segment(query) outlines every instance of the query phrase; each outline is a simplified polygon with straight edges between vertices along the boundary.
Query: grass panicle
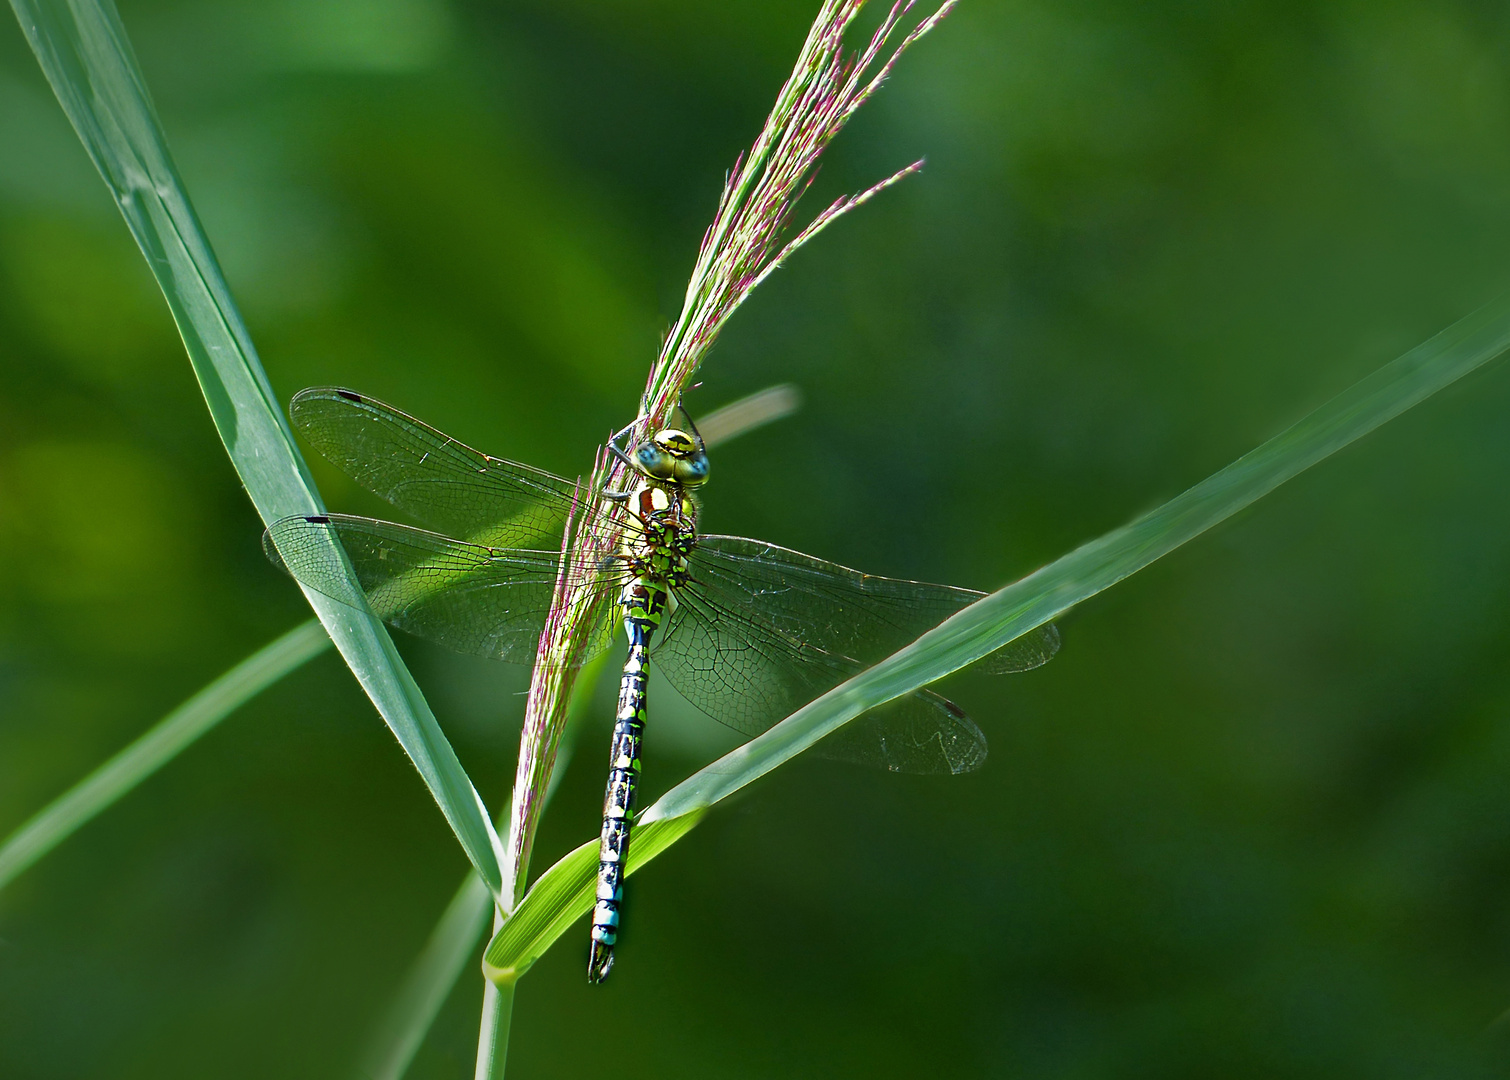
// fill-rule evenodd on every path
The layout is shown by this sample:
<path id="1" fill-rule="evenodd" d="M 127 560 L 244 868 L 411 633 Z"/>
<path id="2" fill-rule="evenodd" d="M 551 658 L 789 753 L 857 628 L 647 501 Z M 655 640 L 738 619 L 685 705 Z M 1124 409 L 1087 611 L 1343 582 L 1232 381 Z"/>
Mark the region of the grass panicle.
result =
<path id="1" fill-rule="evenodd" d="M 752 147 L 731 172 L 696 259 L 682 309 L 652 367 L 633 431 L 642 432 L 665 424 L 722 327 L 749 292 L 785 258 L 833 220 L 919 167 L 917 162 L 861 194 L 836 201 L 785 246 L 779 245 L 796 203 L 809 184 L 821 154 L 858 108 L 877 90 L 905 48 L 935 26 L 953 6 L 949 0 L 888 51 L 887 47 L 912 4 L 910 0 L 893 4 L 864 48 L 852 55 L 844 50 L 843 37 L 865 5 L 865 0 L 824 0 L 800 51 L 796 65 Z M 537 795 L 547 784 L 587 629 L 602 617 L 602 600 L 574 570 L 560 578 L 533 671 L 511 805 L 506 864 L 517 891 L 523 888 L 541 801 Z M 600 496 L 626 483 L 626 466 L 602 451 L 585 489 L 584 502 L 566 548 L 572 567 L 597 565 L 597 558 L 618 550 L 623 533 L 622 519 Z"/>
<path id="2" fill-rule="evenodd" d="M 706 230 L 687 288 L 681 312 L 666 338 L 642 402 L 641 417 L 649 426 L 663 425 L 729 318 L 753 289 L 800 247 L 842 215 L 923 166 L 918 160 L 863 192 L 836 200 L 786 244 L 781 243 L 796 205 L 813 180 L 821 155 L 858 109 L 877 91 L 905 49 L 940 23 L 956 2 L 947 0 L 888 51 L 896 31 L 913 6 L 913 0 L 898 0 L 888 11 L 866 45 L 856 53 L 845 53 L 844 37 L 865 6 L 867 0 L 824 0 L 798 55 L 797 60 L 750 152 L 737 160 L 726 181 L 712 224 Z"/>
<path id="3" fill-rule="evenodd" d="M 533 838 L 553 774 L 561 732 L 545 730 L 558 716 L 564 722 L 576 670 L 581 666 L 587 635 L 574 632 L 580 619 L 591 616 L 576 609 L 590 605 L 591 590 L 581 588 L 582 567 L 569 555 L 591 543 L 591 537 L 579 536 L 579 503 L 574 500 L 565 525 L 555 594 L 575 602 L 553 604 L 542 631 L 528 695 L 512 793 L 504 879 L 510 883 L 512 897 L 522 893 Z"/>

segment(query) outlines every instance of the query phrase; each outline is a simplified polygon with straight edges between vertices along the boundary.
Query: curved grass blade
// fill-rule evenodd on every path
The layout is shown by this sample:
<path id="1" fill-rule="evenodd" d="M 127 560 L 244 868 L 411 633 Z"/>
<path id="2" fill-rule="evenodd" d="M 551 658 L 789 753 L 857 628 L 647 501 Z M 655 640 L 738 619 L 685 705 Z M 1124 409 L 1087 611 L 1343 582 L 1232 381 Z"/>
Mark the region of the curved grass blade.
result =
<path id="1" fill-rule="evenodd" d="M 798 754 L 863 712 L 920 688 L 996 650 L 1145 567 L 1271 492 L 1276 487 L 1510 349 L 1510 300 L 1501 300 L 1466 318 L 1357 383 L 1285 431 L 1157 509 L 1069 553 L 1053 563 L 967 607 L 882 662 L 838 686 L 766 732 L 686 779 L 646 810 L 636 837 L 658 836 L 655 854 L 681 836 L 708 808 Z M 484 974 L 500 982 L 516 979 L 566 928 L 591 909 L 596 844 L 579 847 L 545 873 L 492 940 L 484 955 Z M 629 873 L 636 865 L 632 846 Z"/>
<path id="2" fill-rule="evenodd" d="M 104 179 L 164 293 L 223 443 L 259 514 L 267 524 L 290 515 L 323 513 L 323 506 L 292 437 L 175 166 L 124 29 L 110 0 L 12 0 L 12 6 L 47 78 L 86 149 Z M 501 892 L 501 845 L 483 804 L 380 621 L 306 589 L 305 594 L 341 654 L 421 774 L 471 861 L 496 894 Z"/>
<path id="3" fill-rule="evenodd" d="M 328 648 L 332 642 L 318 621 L 310 620 L 270 643 L 200 690 L 142 735 L 16 829 L 0 846 L 0 889 L 103 810 L 123 796 L 252 697 Z"/>
<path id="4" fill-rule="evenodd" d="M 593 899 L 600 843 L 594 839 L 569 852 L 536 881 L 525 898 L 493 938 L 484 954 L 483 973 L 493 982 L 507 985 L 517 980 L 576 919 L 589 911 Z M 637 826 L 624 871 L 631 875 L 692 829 L 701 818 L 702 810 L 697 810 Z"/>
<path id="5" fill-rule="evenodd" d="M 701 418 L 698 427 L 706 448 L 711 449 L 719 444 L 789 416 L 801 408 L 802 400 L 801 391 L 794 384 L 778 384 L 747 396 L 720 408 Z"/>

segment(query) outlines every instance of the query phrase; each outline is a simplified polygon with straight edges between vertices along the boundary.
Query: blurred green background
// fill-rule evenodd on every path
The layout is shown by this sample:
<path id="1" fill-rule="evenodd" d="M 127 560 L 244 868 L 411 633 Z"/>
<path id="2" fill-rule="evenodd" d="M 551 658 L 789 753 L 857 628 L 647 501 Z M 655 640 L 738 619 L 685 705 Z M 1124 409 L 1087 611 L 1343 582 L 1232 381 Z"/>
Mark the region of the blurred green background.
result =
<path id="1" fill-rule="evenodd" d="M 1041 672 L 947 682 L 993 741 L 985 771 L 957 779 L 890 777 L 802 759 L 721 810 L 634 883 L 619 971 L 601 990 L 586 986 L 579 926 L 520 983 L 510 1075 L 591 1076 L 627 1038 L 618 1077 L 1483 1077 L 1509 1070 L 1510 862 L 1510 372 L 1492 365 L 1063 621 L 1064 652 Z M 836 144 L 806 211 L 926 154 L 928 169 L 830 231 L 760 290 L 708 359 L 694 413 L 781 380 L 803 387 L 802 414 L 723 448 L 705 499 L 704 526 L 769 539 L 877 572 L 994 588 L 1178 492 L 1510 284 L 1510 10 L 1497 3 L 966 0 Z M 606 433 L 627 421 L 730 162 L 756 131 L 816 8 L 815 0 L 519 0 L 123 0 L 121 7 L 181 166 L 279 395 L 334 382 L 385 398 L 481 448 L 576 476 Z M 467 866 L 425 788 L 347 672 L 330 653 L 263 695 L 0 894 L 0 1077 L 350 1076 L 372 1026 Z M 0 18 L 0 835 L 10 830 L 206 682 L 308 614 L 300 595 L 262 559 L 258 523 L 218 442 L 160 295 L 13 23 Z M 505 805 L 526 675 L 399 640 L 483 796 Z M 596 832 L 610 704 L 604 701 L 541 831 L 535 869 Z M 646 752 L 651 796 L 729 742 L 661 692 Z M 414 1065 L 414 1077 L 470 1076 L 481 986 L 469 969 Z M 379 506 L 317 461 L 332 506 L 370 512 Z"/>

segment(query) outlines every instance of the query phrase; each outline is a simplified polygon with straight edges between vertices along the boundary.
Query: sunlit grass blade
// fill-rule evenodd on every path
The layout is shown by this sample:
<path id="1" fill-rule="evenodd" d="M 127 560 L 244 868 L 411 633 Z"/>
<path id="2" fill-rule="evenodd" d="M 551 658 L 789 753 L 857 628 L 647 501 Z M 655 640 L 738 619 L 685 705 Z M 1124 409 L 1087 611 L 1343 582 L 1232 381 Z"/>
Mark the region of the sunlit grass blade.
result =
<path id="1" fill-rule="evenodd" d="M 731 439 L 792 415 L 802 406 L 802 396 L 800 390 L 792 384 L 779 384 L 747 396 L 708 414 L 698 421 L 699 433 L 710 450 Z"/>
<path id="2" fill-rule="evenodd" d="M 576 919 L 592 907 L 599 850 L 599 841 L 592 840 L 571 851 L 537 880 L 521 903 L 490 942 L 483 959 L 484 974 L 495 983 L 510 983 L 522 975 Z M 676 817 L 666 818 L 637 827 L 624 871 L 629 875 L 649 862 L 696 825 L 702 813 L 693 811 Z"/>
<path id="3" fill-rule="evenodd" d="M 123 26 L 110 0 L 11 0 L 14 10 L 51 86 L 121 210 L 165 296 L 227 452 L 264 523 L 289 515 L 321 513 L 322 505 L 174 165 Z M 306 589 L 305 594 L 336 646 L 421 774 L 473 864 L 495 892 L 501 891 L 500 844 L 485 808 L 383 626 L 376 619 Z"/>
<path id="4" fill-rule="evenodd" d="M 1502 300 L 1464 319 L 1353 386 L 1271 440 L 1155 510 L 1067 554 L 1055 562 L 967 607 L 884 661 L 841 684 L 763 734 L 689 777 L 646 810 L 634 844 L 646 836 L 657 836 L 657 854 L 688 829 L 664 830 L 697 818 L 710 807 L 806 749 L 856 716 L 958 670 L 1143 568 L 1266 495 L 1281 484 L 1510 349 L 1510 302 Z M 501 981 L 516 979 L 575 920 L 588 912 L 592 901 L 596 844 L 579 847 L 544 874 L 491 941 L 484 957 L 484 974 Z M 628 873 L 637 866 L 632 846 Z"/>
<path id="5" fill-rule="evenodd" d="M 254 696 L 329 647 L 330 639 L 318 621 L 310 620 L 269 644 L 196 693 L 130 744 L 15 830 L 0 846 L 0 889 L 67 837 L 178 755 L 181 751 Z"/>

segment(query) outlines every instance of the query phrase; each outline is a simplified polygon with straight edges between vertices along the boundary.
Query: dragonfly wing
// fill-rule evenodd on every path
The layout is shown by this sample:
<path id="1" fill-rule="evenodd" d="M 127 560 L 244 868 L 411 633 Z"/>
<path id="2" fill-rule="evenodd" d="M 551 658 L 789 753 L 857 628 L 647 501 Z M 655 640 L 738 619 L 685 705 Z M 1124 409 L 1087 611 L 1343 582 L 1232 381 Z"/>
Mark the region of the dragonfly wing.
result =
<path id="1" fill-rule="evenodd" d="M 692 556 L 692 580 L 718 604 L 748 613 L 808 646 L 870 664 L 878 662 L 986 594 L 979 591 L 867 574 L 762 541 L 712 534 L 701 538 Z M 1004 673 L 1028 670 L 1046 663 L 1059 649 L 1058 629 L 1047 624 L 1013 641 L 978 661 L 985 672 Z"/>
<path id="2" fill-rule="evenodd" d="M 559 537 L 574 498 L 575 484 L 548 472 L 481 453 L 386 404 L 351 391 L 332 388 L 310 388 L 296 394 L 289 408 L 294 427 L 328 460 L 365 487 L 434 529 L 483 544 L 528 547 Z"/>
<path id="3" fill-rule="evenodd" d="M 679 605 L 654 656 L 672 684 L 703 711 L 742 732 L 755 735 L 872 663 L 878 662 L 985 594 L 971 590 L 869 575 L 764 542 L 735 537 L 702 536 L 690 560 L 691 582 L 678 593 Z M 986 739 L 977 726 L 953 703 L 925 689 L 849 723 L 819 746 L 824 754 L 910 772 L 962 772 L 977 768 L 985 759 Z M 981 661 L 987 671 L 1021 671 L 1042 665 L 1058 651 L 1058 632 L 1049 625 L 1016 640 Z"/>
<path id="4" fill-rule="evenodd" d="M 864 668 L 860 662 L 809 646 L 759 617 L 720 602 L 706 591 L 689 587 L 678 592 L 678 601 L 660 645 L 652 651 L 653 660 L 680 693 L 705 713 L 752 737 Z M 956 773 L 976 769 L 986 758 L 986 739 L 977 726 L 953 703 L 928 691 L 919 691 L 851 722 L 818 744 L 817 751 L 824 756 L 913 773 Z"/>
<path id="5" fill-rule="evenodd" d="M 677 605 L 651 655 L 654 663 L 687 699 L 720 722 L 753 737 L 842 680 L 852 665 L 821 650 L 811 649 L 762 620 L 759 614 L 738 610 L 699 589 L 689 587 L 677 591 Z"/>
<path id="6" fill-rule="evenodd" d="M 284 518 L 273 523 L 263 537 L 269 559 L 307 586 L 348 605 L 370 607 L 373 613 L 396 627 L 460 652 L 521 663 L 533 663 L 557 579 L 559 553 L 494 547 L 457 541 L 428 531 L 374 519 L 341 515 Z M 583 659 L 605 649 L 612 639 L 613 623 L 605 617 L 592 635 Z M 363 590 L 359 597 L 341 562 L 343 552 Z M 598 588 L 614 588 L 606 579 Z"/>
<path id="7" fill-rule="evenodd" d="M 958 774 L 978 770 L 986 761 L 988 745 L 985 734 L 955 703 L 931 691 L 922 690 L 856 718 L 814 747 L 821 756 L 856 762 L 898 772 L 929 774 Z"/>

